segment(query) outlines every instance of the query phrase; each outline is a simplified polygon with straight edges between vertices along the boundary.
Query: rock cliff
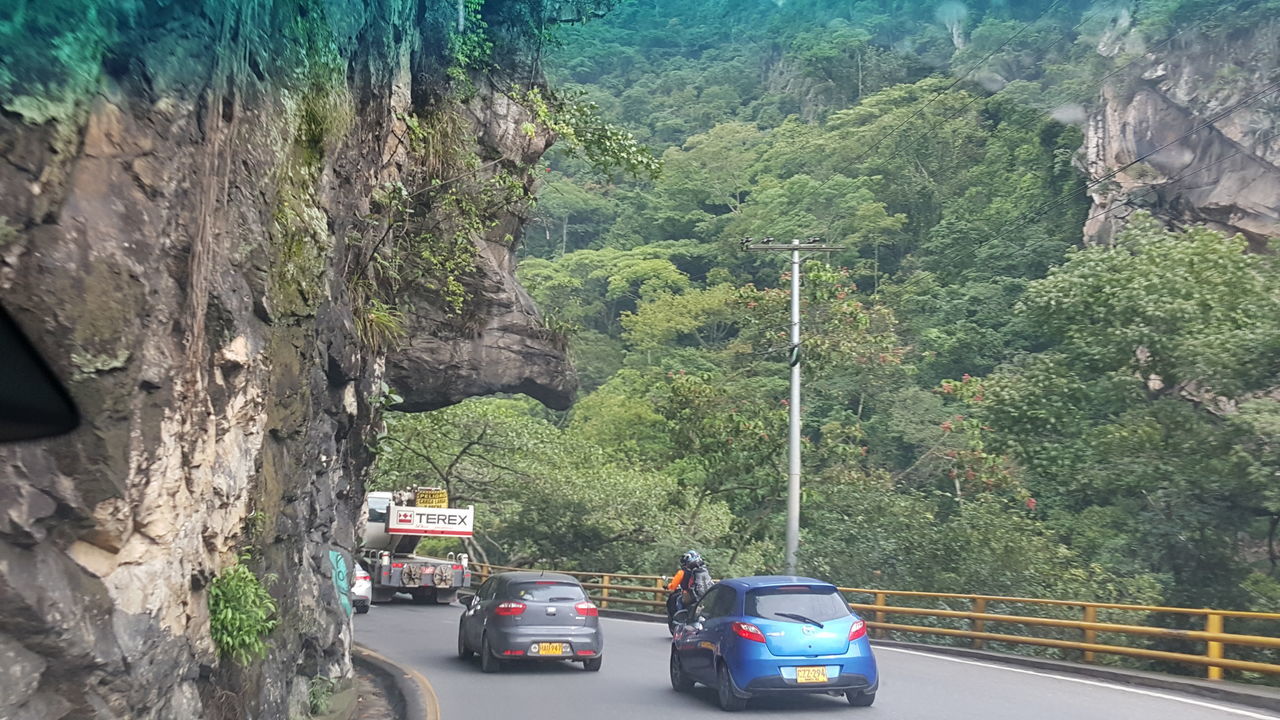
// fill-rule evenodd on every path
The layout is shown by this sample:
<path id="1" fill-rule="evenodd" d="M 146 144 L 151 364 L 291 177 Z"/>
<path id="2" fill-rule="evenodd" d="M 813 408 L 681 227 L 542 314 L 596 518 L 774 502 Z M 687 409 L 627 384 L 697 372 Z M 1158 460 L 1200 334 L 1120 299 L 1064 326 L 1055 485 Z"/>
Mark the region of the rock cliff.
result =
<path id="1" fill-rule="evenodd" d="M 1212 35 L 1191 22 L 1169 42 L 1160 42 L 1104 85 L 1100 100 L 1087 121 L 1085 149 L 1087 171 L 1094 180 L 1102 180 L 1091 192 L 1094 207 L 1085 233 L 1091 240 L 1106 242 L 1134 210 L 1145 209 L 1172 224 L 1200 223 L 1228 233 L 1241 233 L 1256 251 L 1265 249 L 1269 238 L 1280 237 L 1280 86 L 1276 68 L 1280 66 L 1280 19 L 1272 19 L 1250 29 Z M 1139 32 L 1135 30 L 1107 37 L 1098 50 L 1107 56 L 1139 48 Z M 1117 175 L 1115 170 L 1133 163 Z"/>
<path id="2" fill-rule="evenodd" d="M 397 0 L 278 3 L 238 0 L 150 5 L 102 0 L 69 5 L 95 11 L 84 17 L 42 17 L 64 5 L 30 6 L 25 18 L 0 16 L 0 288 L 0 300 L 66 382 L 85 419 L 80 430 L 61 438 L 0 449 L 0 719 L 305 717 L 310 679 L 349 676 L 350 623 L 330 563 L 351 561 L 355 517 L 388 382 L 411 410 L 439 407 L 476 394 L 516 390 L 563 408 L 575 388 L 565 356 L 514 279 L 511 242 L 523 222 L 519 201 L 484 208 L 471 226 L 439 216 L 435 234 L 464 261 L 447 271 L 466 292 L 458 308 L 434 291 L 430 267 L 399 286 L 370 268 L 395 264 L 379 241 L 390 233 L 378 197 L 388 186 L 406 187 L 420 218 L 440 215 L 442 203 L 420 185 L 446 181 L 475 193 L 500 173 L 527 197 L 530 165 L 551 142 L 546 132 L 527 132 L 532 117 L 494 82 L 457 80 L 466 92 L 447 94 L 445 40 L 452 15 L 432 17 L 427 4 Z M 280 621 L 263 660 L 242 666 L 220 657 L 209 634 L 208 583 L 243 554 L 279 603 Z M 422 117 L 453 117 L 467 161 L 463 180 L 433 151 L 408 141 Z M 55 46 L 77 52 L 40 56 Z"/>

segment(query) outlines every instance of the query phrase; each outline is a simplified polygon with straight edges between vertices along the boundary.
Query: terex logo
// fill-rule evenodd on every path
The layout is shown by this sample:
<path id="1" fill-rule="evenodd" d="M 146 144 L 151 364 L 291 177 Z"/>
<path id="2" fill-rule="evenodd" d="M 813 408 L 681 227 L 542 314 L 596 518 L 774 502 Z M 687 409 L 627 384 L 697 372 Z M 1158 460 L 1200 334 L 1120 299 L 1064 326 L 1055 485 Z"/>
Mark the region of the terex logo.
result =
<path id="1" fill-rule="evenodd" d="M 462 514 L 431 512 L 417 512 L 416 522 L 421 525 L 443 525 L 463 527 L 469 525 L 470 516 Z"/>
<path id="2" fill-rule="evenodd" d="M 392 513 L 387 530 L 393 534 L 472 536 L 474 511 L 470 508 L 409 508 L 398 508 Z"/>

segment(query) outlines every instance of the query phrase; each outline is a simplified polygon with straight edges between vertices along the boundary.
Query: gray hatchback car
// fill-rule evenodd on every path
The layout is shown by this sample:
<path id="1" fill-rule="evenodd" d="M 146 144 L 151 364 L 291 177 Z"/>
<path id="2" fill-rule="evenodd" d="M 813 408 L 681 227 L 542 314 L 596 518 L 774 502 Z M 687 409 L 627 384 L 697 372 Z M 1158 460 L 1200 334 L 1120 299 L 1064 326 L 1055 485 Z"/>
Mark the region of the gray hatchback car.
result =
<path id="1" fill-rule="evenodd" d="M 602 666 L 603 635 L 599 625 L 598 610 L 576 578 L 563 574 L 533 571 L 498 573 L 481 585 L 474 597 L 464 597 L 462 601 L 466 609 L 459 620 L 458 653 L 463 660 L 479 653 L 483 672 L 497 672 L 505 660 L 568 660 L 582 663 L 587 671 L 598 671 Z"/>

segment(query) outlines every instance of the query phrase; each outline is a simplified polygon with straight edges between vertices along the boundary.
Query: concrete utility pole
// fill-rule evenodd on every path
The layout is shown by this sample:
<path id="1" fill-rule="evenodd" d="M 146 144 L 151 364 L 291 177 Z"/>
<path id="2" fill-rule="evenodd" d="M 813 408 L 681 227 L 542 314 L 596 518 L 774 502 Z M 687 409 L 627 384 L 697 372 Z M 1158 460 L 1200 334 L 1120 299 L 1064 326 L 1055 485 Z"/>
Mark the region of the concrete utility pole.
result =
<path id="1" fill-rule="evenodd" d="M 790 373 L 788 480 L 787 514 L 785 542 L 786 573 L 795 575 L 799 543 L 801 460 L 801 402 L 800 331 L 801 251 L 835 252 L 843 248 L 821 245 L 821 239 L 813 237 L 803 240 L 794 237 L 789 244 L 774 245 L 772 237 L 765 237 L 756 244 L 752 238 L 744 238 L 741 242 L 743 249 L 750 252 L 791 252 L 790 335 L 789 355 Z"/>

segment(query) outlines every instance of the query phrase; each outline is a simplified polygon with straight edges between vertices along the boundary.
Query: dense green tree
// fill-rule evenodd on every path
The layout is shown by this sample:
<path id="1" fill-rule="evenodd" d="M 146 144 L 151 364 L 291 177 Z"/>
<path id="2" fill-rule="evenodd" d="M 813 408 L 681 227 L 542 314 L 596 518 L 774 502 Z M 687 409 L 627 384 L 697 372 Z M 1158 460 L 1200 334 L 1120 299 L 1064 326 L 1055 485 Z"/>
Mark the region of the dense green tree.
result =
<path id="1" fill-rule="evenodd" d="M 388 416 L 388 432 L 381 442 L 374 487 L 393 490 L 431 484 L 448 488 L 452 506 L 476 506 L 476 535 L 467 545 L 473 556 L 490 562 L 633 570 L 656 566 L 662 554 L 637 553 L 638 548 L 654 545 L 670 553 L 681 544 L 715 541 L 727 528 L 728 516 L 711 506 L 697 524 L 686 523 L 670 508 L 675 487 L 669 476 L 627 465 L 580 437 L 570 437 L 547 421 L 533 416 L 528 401 L 507 400 L 483 402 L 471 401 L 430 414 Z"/>
<path id="2" fill-rule="evenodd" d="M 1239 541 L 1260 519 L 1277 516 L 1272 485 L 1277 468 L 1265 449 L 1245 439 L 1266 427 L 1268 404 L 1254 405 L 1239 419 L 1238 403 L 1274 386 L 1280 374 L 1280 276 L 1272 259 L 1244 253 L 1244 243 L 1201 228 L 1169 233 L 1149 218 L 1139 218 L 1112 245 L 1073 252 L 1062 266 L 1031 285 L 1017 308 L 1039 332 L 1045 350 L 1023 358 L 988 378 L 978 412 L 994 427 L 998 438 L 1029 471 L 1029 484 L 1051 514 L 1076 513 L 1099 506 L 1125 508 L 1125 514 L 1092 517 L 1112 524 L 1154 568 L 1171 576 L 1170 597 L 1184 603 L 1242 604 L 1241 582 L 1250 570 L 1240 555 Z"/>

